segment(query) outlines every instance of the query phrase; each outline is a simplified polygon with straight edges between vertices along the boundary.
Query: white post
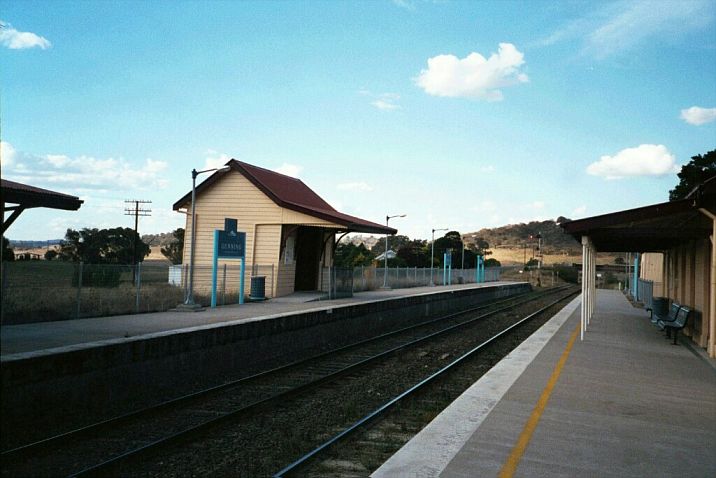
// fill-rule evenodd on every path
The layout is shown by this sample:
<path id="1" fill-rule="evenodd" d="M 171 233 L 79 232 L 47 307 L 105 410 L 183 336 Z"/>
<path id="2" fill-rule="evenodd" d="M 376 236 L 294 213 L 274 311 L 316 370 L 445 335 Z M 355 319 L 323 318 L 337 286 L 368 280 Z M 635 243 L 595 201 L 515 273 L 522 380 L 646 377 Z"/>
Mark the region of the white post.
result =
<path id="1" fill-rule="evenodd" d="M 582 280 L 581 289 L 582 291 L 580 315 L 580 340 L 583 340 L 586 322 L 587 310 L 587 284 L 589 273 L 587 267 L 587 254 L 588 236 L 582 236 Z"/>

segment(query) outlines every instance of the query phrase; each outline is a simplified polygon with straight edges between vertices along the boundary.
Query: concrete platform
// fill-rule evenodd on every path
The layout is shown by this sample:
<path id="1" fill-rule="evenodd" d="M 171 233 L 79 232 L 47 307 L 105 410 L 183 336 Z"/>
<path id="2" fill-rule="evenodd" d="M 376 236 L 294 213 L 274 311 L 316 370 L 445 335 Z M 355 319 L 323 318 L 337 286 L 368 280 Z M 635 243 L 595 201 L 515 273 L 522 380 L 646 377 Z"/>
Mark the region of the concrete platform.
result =
<path id="1" fill-rule="evenodd" d="M 45 421 L 81 410 L 99 417 L 114 415 L 128 411 L 139 396 L 146 403 L 155 403 L 209 384 L 223 383 L 229 377 L 235 378 L 289 363 L 412 324 L 530 290 L 529 284 L 522 282 L 491 282 L 480 284 L 376 291 L 358 294 L 350 299 L 303 303 L 291 298 L 210 309 L 200 312 L 171 312 L 7 326 L 2 327 L 0 430 L 12 430 L 34 420 Z"/>
<path id="2" fill-rule="evenodd" d="M 632 307 L 620 292 L 598 290 L 595 314 L 582 342 L 577 334 L 570 351 L 567 346 L 579 326 L 579 297 L 478 381 L 371 476 L 378 477 L 436 477 L 515 476 L 525 477 L 626 476 L 716 477 L 716 363 L 697 350 L 683 345 L 673 346 L 651 325 L 645 312 Z M 540 410 L 537 405 L 540 398 L 544 407 Z"/>
<path id="3" fill-rule="evenodd" d="M 450 291 L 497 286 L 515 283 L 500 281 L 488 283 L 381 290 L 355 293 L 353 298 L 317 301 L 318 294 L 312 293 L 302 293 L 261 302 L 220 306 L 214 309 L 208 308 L 200 312 L 179 312 L 173 311 L 92 318 L 73 320 L 1 326 L 0 331 L 1 354 L 4 359 L 11 355 L 26 352 L 40 352 L 53 353 L 52 349 L 83 344 L 97 346 L 108 340 L 136 339 L 144 335 L 231 322 L 236 323 L 259 320 L 285 314 L 328 309 L 333 307 Z"/>

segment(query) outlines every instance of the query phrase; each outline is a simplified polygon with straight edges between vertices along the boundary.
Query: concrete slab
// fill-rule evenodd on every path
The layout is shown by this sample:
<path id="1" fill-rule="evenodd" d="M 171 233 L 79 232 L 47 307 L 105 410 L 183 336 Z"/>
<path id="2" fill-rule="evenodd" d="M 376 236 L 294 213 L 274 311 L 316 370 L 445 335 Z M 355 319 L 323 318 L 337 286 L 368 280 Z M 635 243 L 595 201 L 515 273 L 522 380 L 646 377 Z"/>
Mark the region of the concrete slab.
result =
<path id="1" fill-rule="evenodd" d="M 261 302 L 228 305 L 193 313 L 173 311 L 50 322 L 15 325 L 0 326 L 0 352 L 2 357 L 25 352 L 49 351 L 58 348 L 83 344 L 94 344 L 106 341 L 117 341 L 170 331 L 177 331 L 191 328 L 248 321 L 260 320 L 303 311 L 322 310 L 354 304 L 393 299 L 404 297 L 422 295 L 454 290 L 488 287 L 515 283 L 504 281 L 479 284 L 467 284 L 447 286 L 421 287 L 406 289 L 378 290 L 357 293 L 351 298 L 315 302 L 316 294 L 309 294 L 279 298 Z"/>
<path id="2" fill-rule="evenodd" d="M 683 346 L 673 346 L 650 324 L 644 311 L 632 307 L 620 293 L 600 290 L 597 295 L 597 309 L 583 342 L 576 342 L 516 471 L 516 476 L 538 477 L 555 476 L 716 476 L 716 375 L 713 362 L 706 361 Z M 579 310 L 575 310 L 554 332 L 553 336 L 495 406 L 483 418 L 485 403 L 464 407 L 478 394 L 484 394 L 488 384 L 478 382 L 376 472 L 372 476 L 438 476 L 453 477 L 496 476 L 500 472 L 534 408 L 571 334 L 579 324 Z M 478 425 L 460 447 L 431 467 L 415 457 L 434 452 L 436 443 L 446 443 L 468 420 Z M 510 357 L 492 369 L 509 377 L 508 370 L 516 357 Z M 555 317 L 543 329 L 554 326 Z"/>

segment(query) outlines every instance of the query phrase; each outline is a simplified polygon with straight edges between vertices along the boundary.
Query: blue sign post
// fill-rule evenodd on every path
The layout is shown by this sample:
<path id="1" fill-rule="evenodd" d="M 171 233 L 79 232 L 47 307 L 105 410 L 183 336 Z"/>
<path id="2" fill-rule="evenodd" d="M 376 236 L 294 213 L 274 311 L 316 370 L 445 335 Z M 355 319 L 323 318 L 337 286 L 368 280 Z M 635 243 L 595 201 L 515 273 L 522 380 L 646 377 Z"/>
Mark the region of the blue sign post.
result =
<path id="1" fill-rule="evenodd" d="M 443 269 L 443 285 L 451 285 L 451 250 L 446 250 L 444 254 Z"/>
<path id="2" fill-rule="evenodd" d="M 214 230 L 214 237 L 213 265 L 212 272 L 212 284 L 211 307 L 216 308 L 217 275 L 218 263 L 218 258 L 229 259 L 241 259 L 240 273 L 239 304 L 244 304 L 245 268 L 245 254 L 246 234 L 243 232 L 238 232 L 238 220 L 225 217 L 225 226 L 224 230 Z"/>
<path id="3" fill-rule="evenodd" d="M 477 256 L 476 257 L 476 283 L 480 283 L 485 282 L 484 258 L 484 256 L 480 255 L 479 255 Z"/>

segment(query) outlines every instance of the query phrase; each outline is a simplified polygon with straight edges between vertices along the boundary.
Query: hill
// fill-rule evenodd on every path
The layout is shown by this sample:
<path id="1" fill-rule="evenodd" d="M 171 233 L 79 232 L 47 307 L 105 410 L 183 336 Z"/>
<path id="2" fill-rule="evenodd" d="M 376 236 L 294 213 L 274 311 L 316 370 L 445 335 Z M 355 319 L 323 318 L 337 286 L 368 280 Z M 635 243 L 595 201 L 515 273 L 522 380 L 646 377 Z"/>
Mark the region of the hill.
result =
<path id="1" fill-rule="evenodd" d="M 492 249 L 501 248 L 521 249 L 526 246 L 528 248 L 536 247 L 537 243 L 536 235 L 541 234 L 542 238 L 542 249 L 544 254 L 581 254 L 581 246 L 572 236 L 565 234 L 556 221 L 551 220 L 545 221 L 534 221 L 527 223 L 514 224 L 493 228 L 486 228 L 475 232 L 464 234 L 464 236 L 474 235 L 485 239 Z M 558 218 L 559 222 L 568 220 L 565 218 Z"/>

